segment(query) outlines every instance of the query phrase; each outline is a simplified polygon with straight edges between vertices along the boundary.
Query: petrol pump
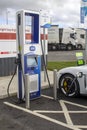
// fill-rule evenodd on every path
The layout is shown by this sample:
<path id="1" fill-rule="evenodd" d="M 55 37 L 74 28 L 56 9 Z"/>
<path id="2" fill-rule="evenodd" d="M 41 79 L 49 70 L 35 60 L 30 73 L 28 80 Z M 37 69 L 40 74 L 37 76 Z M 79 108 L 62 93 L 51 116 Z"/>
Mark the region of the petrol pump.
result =
<path id="1" fill-rule="evenodd" d="M 17 49 L 18 55 L 17 53 L 18 65 L 17 73 L 18 83 L 18 98 L 19 100 L 23 100 L 25 97 L 25 79 L 24 75 L 27 74 L 29 77 L 30 82 L 29 87 L 30 99 L 34 99 L 40 97 L 41 81 L 41 53 L 40 36 L 40 19 L 39 12 L 30 11 L 24 10 L 20 10 L 22 11 L 18 11 L 16 15 L 17 23 Z"/>

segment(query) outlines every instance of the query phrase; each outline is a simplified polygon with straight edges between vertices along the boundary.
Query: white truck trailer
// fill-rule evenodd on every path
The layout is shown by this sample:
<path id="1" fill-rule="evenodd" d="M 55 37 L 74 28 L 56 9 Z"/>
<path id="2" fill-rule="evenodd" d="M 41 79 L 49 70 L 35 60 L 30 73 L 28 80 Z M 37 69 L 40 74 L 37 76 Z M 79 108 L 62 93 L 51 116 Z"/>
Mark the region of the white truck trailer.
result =
<path id="1" fill-rule="evenodd" d="M 64 28 L 66 29 L 62 28 L 58 28 L 58 25 L 52 25 L 51 28 L 48 29 L 48 50 L 52 50 L 50 51 L 63 49 L 68 50 L 74 50 L 72 49 L 76 48 L 76 40 L 75 31 L 73 29 L 69 28 Z"/>
<path id="2" fill-rule="evenodd" d="M 12 25 L 0 25 L 0 76 L 5 76 L 12 75 L 14 73 L 15 65 L 15 59 L 17 55 L 16 48 L 16 27 Z M 31 28 L 28 26 L 26 29 L 26 39 L 27 45 L 30 40 L 31 42 Z M 47 28 L 45 34 L 45 41 L 46 39 L 45 44 L 45 54 L 46 56 L 48 52 L 47 49 L 47 36 L 48 38 L 47 34 L 48 36 L 47 32 Z M 44 44 L 44 37 L 43 30 L 41 27 L 41 33 L 40 37 L 41 37 L 42 44 Z"/>
<path id="3" fill-rule="evenodd" d="M 69 50 L 80 49 L 84 49 L 85 47 L 85 30 L 80 28 L 58 28 L 58 25 L 52 25 L 51 28 L 48 29 L 48 50 L 50 51 L 59 50 L 63 49 L 61 50 Z"/>

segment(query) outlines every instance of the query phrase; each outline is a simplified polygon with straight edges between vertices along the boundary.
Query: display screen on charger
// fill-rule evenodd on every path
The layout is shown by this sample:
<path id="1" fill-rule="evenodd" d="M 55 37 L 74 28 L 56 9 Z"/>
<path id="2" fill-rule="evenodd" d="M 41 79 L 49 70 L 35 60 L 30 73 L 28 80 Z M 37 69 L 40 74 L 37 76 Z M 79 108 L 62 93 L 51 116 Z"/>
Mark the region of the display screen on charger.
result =
<path id="1" fill-rule="evenodd" d="M 37 66 L 37 58 L 36 57 L 32 57 L 28 56 L 27 59 L 27 67 L 33 67 Z"/>

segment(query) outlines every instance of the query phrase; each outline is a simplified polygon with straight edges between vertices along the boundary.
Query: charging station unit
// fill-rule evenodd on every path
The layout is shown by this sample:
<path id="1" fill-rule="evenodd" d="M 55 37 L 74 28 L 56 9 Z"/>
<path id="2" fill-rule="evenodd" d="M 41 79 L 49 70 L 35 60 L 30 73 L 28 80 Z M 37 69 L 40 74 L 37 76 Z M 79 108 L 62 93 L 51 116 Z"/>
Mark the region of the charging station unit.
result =
<path id="1" fill-rule="evenodd" d="M 40 36 L 40 17 L 39 12 L 29 11 L 25 10 L 21 10 L 22 11 L 18 11 L 16 14 L 17 26 L 16 24 L 17 30 L 17 37 L 16 35 L 17 43 L 17 48 L 18 56 L 17 54 L 18 60 L 18 67 L 17 71 L 18 85 L 18 98 L 19 100 L 23 100 L 25 97 L 25 80 L 26 82 L 24 75 L 27 74 L 28 74 L 29 78 L 29 89 L 30 99 L 34 99 L 40 97 L 41 89 L 41 55 L 40 57 L 41 53 Z"/>

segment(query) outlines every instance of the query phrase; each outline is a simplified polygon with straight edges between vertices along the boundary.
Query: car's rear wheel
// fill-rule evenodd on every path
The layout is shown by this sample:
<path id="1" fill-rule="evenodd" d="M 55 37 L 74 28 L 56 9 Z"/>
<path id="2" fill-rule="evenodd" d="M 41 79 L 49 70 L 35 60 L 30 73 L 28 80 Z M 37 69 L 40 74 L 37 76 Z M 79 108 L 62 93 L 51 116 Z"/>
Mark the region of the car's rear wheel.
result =
<path id="1" fill-rule="evenodd" d="M 53 51 L 56 51 L 57 49 L 56 45 L 53 45 L 52 48 Z"/>
<path id="2" fill-rule="evenodd" d="M 82 45 L 80 44 L 78 44 L 77 47 L 78 51 L 79 50 L 83 49 Z"/>
<path id="3" fill-rule="evenodd" d="M 66 47 L 68 51 L 74 50 L 73 49 L 73 48 L 72 44 L 68 44 Z"/>
<path id="4" fill-rule="evenodd" d="M 73 75 L 69 74 L 66 74 L 62 75 L 59 81 L 59 85 L 60 89 L 64 95 L 71 97 L 74 97 L 78 95 L 79 93 L 79 84 L 77 80 Z"/>

